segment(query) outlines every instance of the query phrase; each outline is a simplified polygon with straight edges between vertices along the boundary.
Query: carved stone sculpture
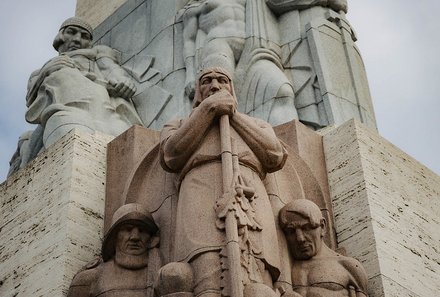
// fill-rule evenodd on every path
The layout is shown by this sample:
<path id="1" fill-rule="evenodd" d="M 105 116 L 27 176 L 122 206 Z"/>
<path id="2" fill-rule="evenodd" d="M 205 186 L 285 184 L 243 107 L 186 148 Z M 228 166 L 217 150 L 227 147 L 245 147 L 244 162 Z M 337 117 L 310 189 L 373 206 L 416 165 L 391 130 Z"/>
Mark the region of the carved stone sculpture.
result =
<path id="1" fill-rule="evenodd" d="M 158 229 L 150 213 L 138 204 L 125 204 L 114 213 L 111 226 L 104 239 L 102 249 L 102 261 L 96 261 L 88 265 L 74 277 L 69 289 L 68 297 L 98 297 L 114 296 L 125 297 L 153 297 L 153 283 L 160 265 L 160 258 L 156 248 L 159 240 L 156 234 Z"/>
<path id="2" fill-rule="evenodd" d="M 90 25 L 78 18 L 70 18 L 63 23 L 53 45 L 60 55 L 48 61 L 43 67 L 32 74 L 28 84 L 26 121 L 39 124 L 44 128 L 43 137 L 44 147 L 48 147 L 73 128 L 77 128 L 92 133 L 97 130 L 115 136 L 121 133 L 133 125 L 142 123 L 131 102 L 131 97 L 135 94 L 136 88 L 134 81 L 120 65 L 117 52 L 109 47 L 102 45 L 91 47 L 92 37 L 92 29 Z"/>
<path id="3" fill-rule="evenodd" d="M 367 276 L 361 264 L 355 259 L 341 255 L 330 249 L 323 241 L 324 232 L 326 223 L 318 206 L 309 200 L 303 199 L 299 199 L 289 203 L 281 209 L 279 216 L 280 225 L 285 235 L 292 260 L 291 269 L 292 273 L 291 277 L 292 287 L 281 287 L 282 295 L 288 297 L 329 296 L 340 297 L 346 296 L 353 297 L 367 297 Z"/>
<path id="4" fill-rule="evenodd" d="M 355 44 L 356 38 L 355 34 L 345 17 L 347 10 L 347 0 L 268 0 L 267 4 L 278 16 L 278 22 L 280 33 L 281 58 L 287 75 L 292 78 L 295 95 L 295 102 L 299 118 L 304 123 L 315 128 L 319 128 L 333 124 L 340 124 L 351 118 L 355 118 L 372 128 L 376 127 L 375 118 L 365 71 L 361 56 Z"/>
<path id="5" fill-rule="evenodd" d="M 261 118 L 275 125 L 297 118 L 292 85 L 289 80 L 284 74 L 280 57 L 280 50 L 277 45 L 278 37 L 276 26 L 276 20 L 262 0 L 192 0 L 185 6 L 182 13 L 184 26 L 184 55 L 186 70 L 186 93 L 191 99 L 194 92 L 195 74 L 203 68 L 214 67 L 222 67 L 232 74 L 237 84 L 237 94 L 239 110 L 247 114 Z"/>
<path id="6" fill-rule="evenodd" d="M 222 68 L 211 68 L 203 71 L 197 81 L 193 110 L 188 118 L 172 121 L 165 125 L 161 133 L 161 164 L 165 170 L 176 173 L 179 184 L 175 237 L 175 260 L 179 262 L 188 262 L 194 270 L 194 296 L 220 296 L 222 291 L 229 296 L 243 296 L 243 284 L 250 286 L 245 291 L 253 292 L 252 287 L 255 283 L 266 284 L 270 288 L 279 275 L 278 241 L 272 209 L 262 180 L 268 172 L 278 171 L 284 164 L 288 154 L 268 123 L 248 116 L 237 111 L 237 103 L 230 75 Z"/>
<path id="7" fill-rule="evenodd" d="M 163 297 L 193 297 L 194 279 L 194 274 L 191 266 L 187 263 L 176 262 L 172 262 L 165 265 L 159 270 L 157 279 L 154 287 L 156 296 Z"/>
<path id="8" fill-rule="evenodd" d="M 17 148 L 12 157 L 9 163 L 10 167 L 8 172 L 8 176 L 9 176 L 24 166 L 25 162 L 25 157 L 28 153 L 29 142 L 32 134 L 32 131 L 27 131 L 21 135 L 20 136 L 17 144 Z"/>

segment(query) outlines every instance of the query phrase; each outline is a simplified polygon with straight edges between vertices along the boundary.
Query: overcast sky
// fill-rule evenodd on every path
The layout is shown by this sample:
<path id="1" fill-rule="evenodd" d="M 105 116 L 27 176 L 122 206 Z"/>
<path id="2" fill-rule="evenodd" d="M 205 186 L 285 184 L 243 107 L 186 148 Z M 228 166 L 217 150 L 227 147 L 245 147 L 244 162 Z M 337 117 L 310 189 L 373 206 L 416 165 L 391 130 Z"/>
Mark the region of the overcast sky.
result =
<path id="1" fill-rule="evenodd" d="M 358 34 L 358 45 L 362 53 L 367 72 L 380 134 L 385 138 L 438 174 L 440 173 L 440 99 L 440 77 L 438 73 L 440 68 L 440 18 L 438 14 L 440 7 L 440 0 L 421 0 L 416 2 L 405 0 L 349 0 L 349 12 L 347 17 Z M 50 58 L 57 54 L 51 45 L 58 28 L 64 19 L 74 15 L 76 0 L 16 0 L 12 1 L 0 0 L 0 38 L 1 42 L 0 55 L 0 182 L 4 180 L 8 170 L 10 158 L 15 150 L 19 134 L 34 127 L 25 122 L 25 96 L 28 77 L 32 71 L 39 68 Z"/>

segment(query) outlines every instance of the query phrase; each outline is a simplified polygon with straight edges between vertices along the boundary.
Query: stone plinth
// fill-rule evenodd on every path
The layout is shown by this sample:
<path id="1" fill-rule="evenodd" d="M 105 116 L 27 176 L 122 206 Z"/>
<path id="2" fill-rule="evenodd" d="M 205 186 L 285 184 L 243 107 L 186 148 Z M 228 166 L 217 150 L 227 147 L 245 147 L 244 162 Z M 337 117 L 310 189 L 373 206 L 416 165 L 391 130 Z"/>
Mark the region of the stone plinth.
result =
<path id="1" fill-rule="evenodd" d="M 324 135 L 324 146 L 335 219 L 335 224 L 339 245 L 347 250 L 347 254 L 356 258 L 362 262 L 369 276 L 369 297 L 394 296 L 414 296 L 427 297 L 438 296 L 440 288 L 440 177 L 384 139 L 355 121 L 352 120 L 328 132 Z"/>
<path id="2" fill-rule="evenodd" d="M 0 296 L 5 297 L 49 296 L 60 297 L 65 295 L 72 278 L 79 269 L 100 253 L 102 234 L 105 189 L 106 145 L 113 137 L 101 134 L 90 135 L 79 131 L 72 131 L 40 155 L 24 169 L 13 175 L 0 186 Z"/>

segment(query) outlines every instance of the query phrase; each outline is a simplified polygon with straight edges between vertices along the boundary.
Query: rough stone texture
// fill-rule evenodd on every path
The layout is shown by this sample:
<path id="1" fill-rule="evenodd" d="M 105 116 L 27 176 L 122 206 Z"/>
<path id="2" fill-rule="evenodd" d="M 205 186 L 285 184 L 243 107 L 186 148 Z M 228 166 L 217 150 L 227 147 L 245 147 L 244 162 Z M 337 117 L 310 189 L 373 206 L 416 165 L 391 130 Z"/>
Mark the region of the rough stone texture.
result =
<path id="1" fill-rule="evenodd" d="M 13 175 L 0 186 L 0 297 L 53 296 L 65 296 L 71 279 L 77 271 L 99 253 L 102 235 L 105 181 L 106 145 L 113 137 L 102 134 L 91 135 L 75 130 L 65 135 L 61 140 L 41 154 L 24 169 Z"/>
<path id="2" fill-rule="evenodd" d="M 347 249 L 347 254 L 356 258 L 362 262 L 369 276 L 369 297 L 394 296 L 419 296 L 428 297 L 437 296 L 440 291 L 440 177 L 376 134 L 355 121 L 351 120 L 325 134 L 324 143 L 330 188 L 334 210 L 336 227 L 339 245 Z"/>
<path id="3" fill-rule="evenodd" d="M 128 0 L 77 0 L 76 11 L 76 16 L 80 17 L 87 21 L 95 28 L 109 16 L 113 13 L 123 4 Z"/>

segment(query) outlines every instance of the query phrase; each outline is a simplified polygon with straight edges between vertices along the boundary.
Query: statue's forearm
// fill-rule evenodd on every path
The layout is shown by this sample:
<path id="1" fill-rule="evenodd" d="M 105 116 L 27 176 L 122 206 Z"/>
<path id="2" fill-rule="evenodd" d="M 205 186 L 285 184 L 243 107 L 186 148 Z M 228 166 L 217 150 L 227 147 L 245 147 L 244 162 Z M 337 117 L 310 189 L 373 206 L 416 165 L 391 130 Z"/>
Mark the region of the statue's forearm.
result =
<path id="1" fill-rule="evenodd" d="M 206 132 L 211 125 L 215 115 L 208 111 L 201 110 L 200 108 L 196 108 L 187 120 L 185 120 L 181 126 L 175 129 L 175 131 L 170 133 L 172 135 L 161 135 L 162 140 L 161 143 L 163 161 L 170 171 L 176 172 L 183 168 L 188 160 L 197 148 L 204 137 Z M 170 128 L 166 124 L 164 131 Z"/>
<path id="2" fill-rule="evenodd" d="M 270 172 L 280 169 L 283 165 L 287 156 L 286 151 L 280 141 L 279 141 L 270 125 L 266 123 L 260 125 L 252 118 L 240 113 L 236 113 L 231 119 L 231 125 L 235 130 L 251 148 L 265 168 Z"/>
<path id="3" fill-rule="evenodd" d="M 284 12 L 294 10 L 301 10 L 309 8 L 315 6 L 327 6 L 329 1 L 327 0 L 267 0 L 267 3 L 269 7 L 270 7 L 277 12 Z"/>
<path id="4" fill-rule="evenodd" d="M 281 14 L 288 11 L 297 10 L 302 10 L 310 8 L 314 6 L 321 6 L 328 7 L 338 12 L 341 11 L 347 12 L 347 0 L 267 0 L 267 4 L 271 9 L 277 13 Z"/>
<path id="5" fill-rule="evenodd" d="M 131 78 L 125 70 L 118 64 L 110 58 L 108 57 L 103 57 L 97 60 L 97 64 L 99 68 L 104 75 L 104 77 L 108 80 L 113 80 L 120 81 L 124 79 Z"/>

